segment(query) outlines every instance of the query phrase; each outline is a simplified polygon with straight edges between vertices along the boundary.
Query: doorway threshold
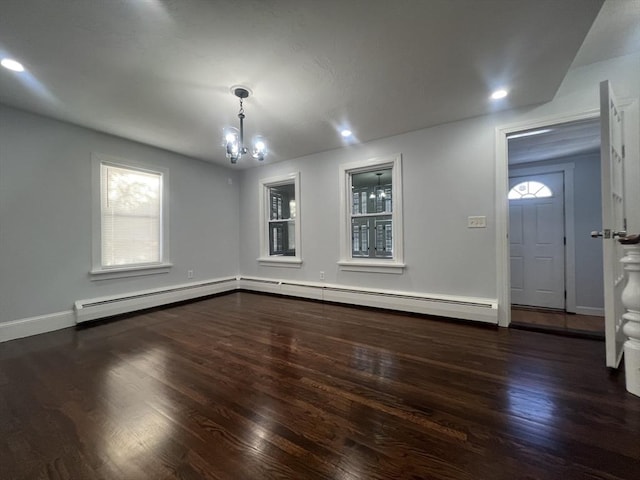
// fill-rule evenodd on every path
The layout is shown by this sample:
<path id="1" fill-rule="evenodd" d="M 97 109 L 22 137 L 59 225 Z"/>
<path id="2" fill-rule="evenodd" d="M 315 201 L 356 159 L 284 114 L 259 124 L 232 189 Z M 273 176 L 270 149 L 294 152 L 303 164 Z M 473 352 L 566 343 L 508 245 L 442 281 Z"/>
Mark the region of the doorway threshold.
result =
<path id="1" fill-rule="evenodd" d="M 604 318 L 602 317 L 568 313 L 562 310 L 523 306 L 513 306 L 511 312 L 511 328 L 522 329 L 546 333 L 550 333 L 574 337 L 595 339 L 600 340 L 604 340 Z"/>

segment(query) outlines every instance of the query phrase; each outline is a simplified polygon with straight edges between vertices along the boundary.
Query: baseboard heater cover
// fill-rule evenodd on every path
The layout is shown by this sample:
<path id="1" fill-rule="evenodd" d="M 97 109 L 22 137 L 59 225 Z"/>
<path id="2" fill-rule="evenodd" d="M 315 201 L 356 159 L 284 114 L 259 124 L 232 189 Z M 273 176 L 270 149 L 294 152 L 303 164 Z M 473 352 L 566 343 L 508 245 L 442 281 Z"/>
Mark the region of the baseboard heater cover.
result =
<path id="1" fill-rule="evenodd" d="M 154 307 L 219 293 L 236 290 L 238 286 L 237 276 L 219 279 L 142 291 L 131 294 L 118 295 L 75 301 L 74 308 L 77 324 L 92 320 Z"/>
<path id="2" fill-rule="evenodd" d="M 241 289 L 338 303 L 342 303 L 416 313 L 479 321 L 496 324 L 498 315 L 497 301 L 490 299 L 483 299 L 468 297 L 421 295 L 409 292 L 360 288 L 310 282 L 301 282 L 250 277 L 229 277 L 219 279 L 148 290 L 127 294 L 76 301 L 74 307 L 76 323 L 82 323 L 88 321 L 201 297 Z"/>
<path id="3" fill-rule="evenodd" d="M 421 295 L 409 292 L 349 287 L 310 282 L 295 282 L 288 280 L 280 280 L 250 277 L 239 277 L 239 288 L 253 291 L 308 298 L 317 300 L 366 306 L 416 313 L 441 316 L 497 324 L 498 320 L 498 311 L 497 300 L 471 297 L 464 297 L 441 295 Z"/>

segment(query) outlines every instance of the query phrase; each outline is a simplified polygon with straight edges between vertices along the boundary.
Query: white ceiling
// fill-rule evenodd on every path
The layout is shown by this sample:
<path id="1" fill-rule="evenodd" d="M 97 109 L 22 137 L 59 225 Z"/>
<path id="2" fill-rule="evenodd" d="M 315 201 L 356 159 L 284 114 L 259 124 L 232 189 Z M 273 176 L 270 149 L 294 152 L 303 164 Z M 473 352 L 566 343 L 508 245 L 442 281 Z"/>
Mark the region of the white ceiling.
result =
<path id="1" fill-rule="evenodd" d="M 590 152 L 599 151 L 601 134 L 600 129 L 600 119 L 596 118 L 557 125 L 532 130 L 529 132 L 545 132 L 539 134 L 509 139 L 508 143 L 509 161 L 510 165 L 553 159 Z"/>
<path id="2" fill-rule="evenodd" d="M 297 157 L 343 146 L 337 130 L 348 125 L 361 142 L 509 108 L 552 100 L 568 68 L 626 53 L 627 43 L 638 31 L 627 18 L 638 19 L 638 0 L 609 0 L 602 12 L 619 19 L 615 36 L 605 26 L 592 29 L 594 39 L 583 42 L 602 4 L 601 0 L 398 0 L 108 0 L 2 0 L 0 23 L 0 56 L 15 57 L 28 69 L 20 75 L 0 68 L 0 99 L 2 103 L 182 153 L 189 156 L 228 165 L 221 144 L 223 126 L 237 124 L 238 102 L 228 88 L 241 83 L 254 91 L 245 103 L 247 135 L 264 134 L 271 150 L 267 163 Z M 512 95 L 494 105 L 487 98 L 492 89 L 505 85 Z M 242 159 L 237 168 L 254 165 L 254 160 Z"/>
<path id="3" fill-rule="evenodd" d="M 630 54 L 640 51 L 640 0 L 608 0 L 604 4 L 573 62 L 572 69 L 607 59 Z M 601 135 L 600 128 L 600 121 L 598 118 L 547 127 L 550 131 L 537 135 L 509 139 L 509 164 L 513 165 L 546 160 L 599 151 Z"/>
<path id="4" fill-rule="evenodd" d="M 604 4 L 582 45 L 571 67 L 578 67 L 604 60 L 634 53 L 640 51 L 640 0 L 607 0 Z"/>

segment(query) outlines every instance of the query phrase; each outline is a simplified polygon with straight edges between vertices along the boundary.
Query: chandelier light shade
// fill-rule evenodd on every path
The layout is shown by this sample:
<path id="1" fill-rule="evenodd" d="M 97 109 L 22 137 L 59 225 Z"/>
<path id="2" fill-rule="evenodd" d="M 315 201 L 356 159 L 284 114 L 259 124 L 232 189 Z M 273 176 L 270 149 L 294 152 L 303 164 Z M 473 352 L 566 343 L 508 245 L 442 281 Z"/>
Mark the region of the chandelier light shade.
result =
<path id="1" fill-rule="evenodd" d="M 374 192 L 373 190 L 371 193 L 369 197 L 371 199 L 375 199 L 377 195 L 378 196 L 383 199 L 386 198 L 386 194 L 380 183 L 382 174 L 382 172 L 378 172 L 377 174 L 376 172 L 377 178 L 377 187 Z"/>
<path id="2" fill-rule="evenodd" d="M 234 95 L 239 98 L 240 106 L 238 115 L 239 121 L 239 129 L 229 127 L 224 130 L 224 139 L 223 144 L 226 151 L 226 157 L 229 158 L 232 164 L 236 164 L 239 159 L 250 151 L 244 146 L 244 121 L 245 117 L 243 105 L 243 100 L 249 97 L 250 91 L 247 87 L 235 86 L 230 89 Z M 266 143 L 261 136 L 256 136 L 253 140 L 251 153 L 252 157 L 259 161 L 263 161 L 267 153 Z"/>

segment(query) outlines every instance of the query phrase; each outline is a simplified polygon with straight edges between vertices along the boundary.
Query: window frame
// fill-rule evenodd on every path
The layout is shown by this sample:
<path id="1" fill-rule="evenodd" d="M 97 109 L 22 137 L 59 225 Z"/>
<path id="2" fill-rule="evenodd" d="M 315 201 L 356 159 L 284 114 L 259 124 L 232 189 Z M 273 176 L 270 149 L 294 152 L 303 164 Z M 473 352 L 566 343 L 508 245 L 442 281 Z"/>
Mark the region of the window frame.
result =
<path id="1" fill-rule="evenodd" d="M 388 156 L 372 158 L 367 160 L 339 165 L 340 207 L 340 259 L 338 263 L 340 270 L 377 273 L 391 273 L 400 274 L 404 272 L 403 230 L 402 171 L 401 153 Z M 352 185 L 351 176 L 355 174 L 385 169 L 391 168 L 392 186 L 392 243 L 393 256 L 389 258 L 369 258 L 361 259 L 352 257 L 352 236 L 351 231 L 352 209 Z"/>
<path id="2" fill-rule="evenodd" d="M 92 280 L 100 280 L 167 273 L 172 266 L 169 257 L 169 169 L 145 164 L 140 162 L 123 159 L 97 153 L 92 153 L 92 266 L 89 272 Z M 102 204 L 101 200 L 102 188 L 102 165 L 112 166 L 129 170 L 160 175 L 160 261 L 141 264 L 133 264 L 113 266 L 103 266 L 102 261 Z"/>
<path id="3" fill-rule="evenodd" d="M 303 262 L 302 258 L 301 239 L 301 221 L 300 180 L 300 171 L 296 172 L 265 178 L 259 180 L 259 225 L 260 233 L 259 238 L 260 246 L 259 244 L 260 252 L 257 261 L 263 266 L 289 267 L 300 268 Z M 274 187 L 294 184 L 294 193 L 296 205 L 296 214 L 294 227 L 295 237 L 295 256 L 270 255 L 269 248 L 269 232 L 270 212 L 269 189 Z"/>

